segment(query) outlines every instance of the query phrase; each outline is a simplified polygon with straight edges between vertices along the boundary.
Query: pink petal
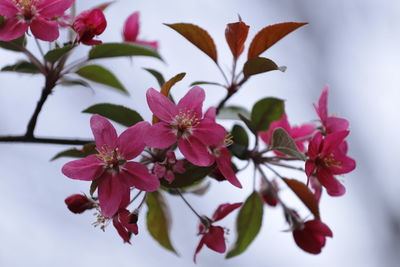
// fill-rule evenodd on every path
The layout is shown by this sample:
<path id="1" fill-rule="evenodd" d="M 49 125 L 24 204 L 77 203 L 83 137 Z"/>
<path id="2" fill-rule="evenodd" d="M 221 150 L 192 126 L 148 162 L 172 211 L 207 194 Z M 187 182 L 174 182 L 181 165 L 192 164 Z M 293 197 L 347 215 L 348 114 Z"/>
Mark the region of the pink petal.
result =
<path id="1" fill-rule="evenodd" d="M 148 41 L 140 40 L 136 40 L 135 44 L 136 43 L 142 45 L 148 46 L 152 47 L 152 48 L 157 50 L 158 48 L 158 42 L 156 41 Z"/>
<path id="2" fill-rule="evenodd" d="M 208 108 L 204 115 L 204 119 L 210 120 L 215 122 L 216 118 L 216 109 L 215 107 L 211 107 L 209 108 Z"/>
<path id="3" fill-rule="evenodd" d="M 172 122 L 172 121 L 177 114 L 177 109 L 175 105 L 165 96 L 154 89 L 150 88 L 147 92 L 146 94 L 147 100 L 149 107 L 153 114 L 163 121 L 168 122 Z"/>
<path id="4" fill-rule="evenodd" d="M 310 177 L 314 171 L 316 166 L 315 162 L 311 160 L 307 160 L 305 164 L 305 172 L 308 178 L 309 177 Z"/>
<path id="5" fill-rule="evenodd" d="M 82 180 L 89 181 L 93 180 L 98 177 L 104 172 L 103 163 L 97 159 L 97 155 L 91 155 L 81 159 L 71 161 L 65 164 L 62 168 L 62 173 L 66 176 L 72 179 Z"/>
<path id="6" fill-rule="evenodd" d="M 18 19 L 14 17 L 13 18 L 9 18 L 4 21 L 0 26 L 0 41 L 10 41 L 18 38 L 25 34 L 25 33 L 28 29 L 28 24 L 24 22 L 22 22 Z"/>
<path id="7" fill-rule="evenodd" d="M 130 191 L 131 191 L 129 187 L 124 187 L 126 188 L 123 188 L 122 192 L 122 196 L 119 208 L 119 210 L 124 209 L 129 205 L 130 201 Z"/>
<path id="8" fill-rule="evenodd" d="M 120 172 L 125 184 L 130 187 L 134 187 L 140 190 L 151 192 L 156 191 L 160 187 L 160 183 L 158 178 L 154 175 L 149 173 L 148 169 L 144 165 L 134 162 L 127 162 L 123 167 L 123 171 Z"/>
<path id="9" fill-rule="evenodd" d="M 0 0 L 0 15 L 5 16 L 9 19 L 13 17 L 18 13 L 18 9 L 16 8 L 14 2 L 13 4 L 12 0 Z"/>
<path id="10" fill-rule="evenodd" d="M 314 132 L 316 128 L 315 125 L 309 124 L 304 124 L 300 126 L 294 126 L 291 130 L 291 134 L 292 138 L 296 139 L 309 136 L 310 135 Z"/>
<path id="11" fill-rule="evenodd" d="M 240 182 L 237 178 L 232 168 L 231 157 L 228 150 L 226 148 L 222 148 L 221 150 L 220 148 L 220 153 L 221 153 L 219 157 L 216 157 L 216 160 L 217 166 L 220 171 L 225 178 L 227 180 L 233 185 L 239 188 L 243 188 Z"/>
<path id="12" fill-rule="evenodd" d="M 196 248 L 195 253 L 193 259 L 193 260 L 196 264 L 196 257 L 198 253 L 199 253 L 202 248 L 204 244 L 204 236 L 203 236 L 200 241 L 197 247 Z"/>
<path id="13" fill-rule="evenodd" d="M 320 97 L 318 102 L 318 106 L 314 105 L 316 111 L 322 122 L 324 124 L 328 116 L 327 104 L 328 92 L 329 87 L 326 84 L 323 89 Z"/>
<path id="14" fill-rule="evenodd" d="M 304 230 L 294 230 L 293 232 L 293 236 L 296 243 L 301 249 L 312 254 L 317 254 L 321 253 L 322 246 L 321 243 L 320 239 L 308 231 Z"/>
<path id="15" fill-rule="evenodd" d="M 178 102 L 177 107 L 178 111 L 182 111 L 191 110 L 195 112 L 200 119 L 202 116 L 202 106 L 205 99 L 205 93 L 203 89 L 197 86 L 195 86 L 187 92 L 185 96 Z"/>
<path id="16" fill-rule="evenodd" d="M 204 235 L 204 242 L 208 248 L 209 248 L 219 253 L 224 253 L 226 249 L 225 241 L 224 236 L 224 230 L 222 227 L 218 226 L 210 226 L 209 231 L 209 232 Z"/>
<path id="17" fill-rule="evenodd" d="M 342 143 L 349 133 L 349 131 L 340 131 L 342 132 L 337 132 L 327 135 L 323 141 L 323 145 L 321 153 L 322 158 L 323 156 L 331 154 L 334 150 L 338 148 L 341 143 Z"/>
<path id="18" fill-rule="evenodd" d="M 62 16 L 67 9 L 73 4 L 74 0 L 42 0 L 37 4 L 36 5 L 37 9 L 41 17 L 48 18 L 53 18 L 55 17 Z"/>
<path id="19" fill-rule="evenodd" d="M 318 156 L 322 142 L 322 134 L 318 132 L 313 138 L 310 142 L 308 148 L 307 154 L 311 160 L 313 160 Z"/>
<path id="20" fill-rule="evenodd" d="M 349 123 L 346 119 L 342 118 L 334 117 L 329 117 L 326 119 L 325 126 L 327 133 L 332 133 L 340 131 L 344 131 L 348 129 L 349 127 Z"/>
<path id="21" fill-rule="evenodd" d="M 120 174 L 113 174 L 109 172 L 105 172 L 103 176 L 104 176 L 99 184 L 98 189 L 98 196 L 101 210 L 104 216 L 112 218 L 118 210 L 124 194 L 126 187 L 122 182 Z"/>
<path id="22" fill-rule="evenodd" d="M 129 243 L 130 245 L 130 236 L 127 230 L 123 226 L 119 220 L 118 222 L 118 216 L 115 216 L 113 219 L 113 224 L 118 233 L 122 239 L 123 239 L 124 243 Z"/>
<path id="23" fill-rule="evenodd" d="M 318 170 L 317 168 L 316 176 L 321 184 L 323 186 L 326 188 L 327 192 L 330 196 L 341 196 L 345 194 L 346 190 L 344 186 L 327 170 L 323 168 L 319 168 Z"/>
<path id="24" fill-rule="evenodd" d="M 151 147 L 163 149 L 168 147 L 172 145 L 176 142 L 177 138 L 177 136 L 173 131 L 170 126 L 170 125 L 164 122 L 160 122 L 153 125 L 148 129 L 147 134 L 145 138 L 145 143 L 149 146 Z"/>
<path id="25" fill-rule="evenodd" d="M 117 134 L 115 129 L 113 125 L 105 118 L 97 114 L 96 114 L 91 117 L 90 122 L 91 127 L 95 140 L 97 149 L 101 151 L 102 149 L 106 149 L 107 151 L 111 151 L 115 148 L 117 140 Z"/>
<path id="26" fill-rule="evenodd" d="M 145 146 L 145 138 L 150 127 L 150 124 L 147 122 L 140 122 L 132 126 L 126 130 L 118 137 L 117 142 L 117 146 L 121 154 L 127 161 L 136 157 L 144 150 Z"/>
<path id="27" fill-rule="evenodd" d="M 179 149 L 188 161 L 195 165 L 200 166 L 209 166 L 213 164 L 214 162 L 214 156 L 213 156 L 209 153 L 207 148 L 206 145 L 194 136 L 190 136 L 187 138 L 182 138 L 178 141 L 178 145 Z"/>
<path id="28" fill-rule="evenodd" d="M 124 37 L 124 41 L 129 42 L 136 42 L 137 37 L 139 33 L 139 12 L 135 12 L 129 16 L 125 22 L 124 27 L 123 33 Z"/>
<path id="29" fill-rule="evenodd" d="M 209 145 L 215 145 L 223 143 L 224 140 L 227 134 L 225 128 L 218 124 L 212 121 L 207 119 L 203 119 L 196 127 L 192 128 L 193 132 L 192 135 L 194 136 L 198 139 L 203 143 Z"/>
<path id="30" fill-rule="evenodd" d="M 333 174 L 343 174 L 348 173 L 352 171 L 356 168 L 356 164 L 355 160 L 342 154 L 338 154 L 334 153 L 335 155 L 335 160 L 339 161 L 341 166 L 337 167 L 334 166 L 329 169 L 332 173 Z"/>
<path id="31" fill-rule="evenodd" d="M 233 204 L 227 203 L 219 205 L 219 206 L 214 213 L 212 217 L 213 222 L 219 221 L 228 215 L 233 211 L 238 208 L 242 206 L 243 203 L 241 202 L 237 203 L 235 203 Z"/>
<path id="32" fill-rule="evenodd" d="M 130 213 L 129 211 L 125 209 L 126 210 L 121 210 L 118 212 L 118 216 L 119 220 L 124 227 L 132 233 L 136 235 L 138 234 L 138 225 L 135 223 L 129 223 L 129 217 Z"/>
<path id="33" fill-rule="evenodd" d="M 54 41 L 59 37 L 59 33 L 58 24 L 56 21 L 51 21 L 44 19 L 40 17 L 37 17 L 31 22 L 30 27 L 32 33 L 35 37 L 41 40 L 50 42 Z"/>
<path id="34" fill-rule="evenodd" d="M 309 179 L 312 190 L 314 195 L 318 202 L 319 202 L 321 197 L 322 191 L 322 187 L 320 183 L 316 177 L 312 176 L 310 176 Z"/>
<path id="35" fill-rule="evenodd" d="M 320 220 L 311 220 L 304 223 L 305 228 L 307 228 L 307 230 L 312 232 L 315 234 L 324 236 L 333 237 L 333 234 L 330 228 Z"/>

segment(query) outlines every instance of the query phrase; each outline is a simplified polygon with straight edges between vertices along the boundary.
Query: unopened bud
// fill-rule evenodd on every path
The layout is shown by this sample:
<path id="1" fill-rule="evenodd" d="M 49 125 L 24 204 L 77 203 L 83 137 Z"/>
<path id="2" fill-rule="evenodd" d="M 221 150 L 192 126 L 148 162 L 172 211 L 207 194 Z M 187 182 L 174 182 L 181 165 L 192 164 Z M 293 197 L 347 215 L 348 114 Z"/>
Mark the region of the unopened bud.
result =
<path id="1" fill-rule="evenodd" d="M 90 209 L 94 208 L 95 206 L 94 202 L 93 202 L 84 195 L 80 194 L 75 194 L 70 196 L 65 199 L 65 203 L 70 211 L 76 214 L 78 214 Z"/>
<path id="2" fill-rule="evenodd" d="M 128 223 L 131 224 L 136 224 L 138 220 L 138 211 L 136 210 L 134 211 L 133 212 L 129 214 L 128 219 Z"/>

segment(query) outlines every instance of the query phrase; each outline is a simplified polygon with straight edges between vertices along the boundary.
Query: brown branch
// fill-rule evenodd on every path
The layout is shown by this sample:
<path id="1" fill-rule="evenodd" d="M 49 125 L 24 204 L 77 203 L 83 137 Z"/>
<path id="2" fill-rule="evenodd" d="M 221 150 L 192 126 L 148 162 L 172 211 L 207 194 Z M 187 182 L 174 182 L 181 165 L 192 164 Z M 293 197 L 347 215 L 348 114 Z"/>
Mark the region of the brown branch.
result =
<path id="1" fill-rule="evenodd" d="M 13 142 L 28 143 L 35 143 L 50 144 L 71 145 L 82 145 L 90 143 L 94 143 L 94 140 L 77 139 L 73 139 L 51 138 L 42 138 L 23 136 L 0 136 L 0 143 L 4 143 L 2 142 L 9 143 Z"/>

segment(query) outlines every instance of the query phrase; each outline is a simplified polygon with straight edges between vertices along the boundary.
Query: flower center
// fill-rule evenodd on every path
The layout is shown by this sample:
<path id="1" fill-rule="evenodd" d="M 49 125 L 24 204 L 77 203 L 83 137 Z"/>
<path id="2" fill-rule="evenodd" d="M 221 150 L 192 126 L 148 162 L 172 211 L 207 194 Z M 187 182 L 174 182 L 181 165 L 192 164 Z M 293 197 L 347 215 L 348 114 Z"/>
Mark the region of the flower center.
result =
<path id="1" fill-rule="evenodd" d="M 101 212 L 97 204 L 96 208 L 97 212 L 93 214 L 96 216 L 96 221 L 91 224 L 95 227 L 98 227 L 104 232 L 110 220 L 110 219 L 104 216 Z"/>
<path id="2" fill-rule="evenodd" d="M 192 134 L 192 128 L 197 126 L 199 123 L 199 119 L 197 113 L 192 110 L 188 110 L 184 111 L 180 111 L 178 115 L 176 115 L 173 122 L 172 123 L 172 127 L 177 130 L 177 134 L 180 135 L 188 135 Z"/>
<path id="3" fill-rule="evenodd" d="M 119 166 L 124 164 L 126 161 L 122 155 L 120 153 L 118 148 L 114 148 L 116 149 L 110 151 L 106 145 L 104 145 L 97 155 L 97 156 L 104 164 L 106 169 L 114 170 L 118 172 L 119 172 Z"/>
<path id="4" fill-rule="evenodd" d="M 18 15 L 19 18 L 25 21 L 31 21 L 34 17 L 38 15 L 38 13 L 36 7 L 36 3 L 37 3 L 41 0 L 12 0 L 16 8 L 20 10 L 20 12 Z"/>
<path id="5" fill-rule="evenodd" d="M 333 155 L 334 154 L 331 154 L 321 159 L 320 160 L 320 165 L 322 165 L 328 168 L 334 167 L 339 168 L 341 167 L 341 162 L 336 160 Z"/>

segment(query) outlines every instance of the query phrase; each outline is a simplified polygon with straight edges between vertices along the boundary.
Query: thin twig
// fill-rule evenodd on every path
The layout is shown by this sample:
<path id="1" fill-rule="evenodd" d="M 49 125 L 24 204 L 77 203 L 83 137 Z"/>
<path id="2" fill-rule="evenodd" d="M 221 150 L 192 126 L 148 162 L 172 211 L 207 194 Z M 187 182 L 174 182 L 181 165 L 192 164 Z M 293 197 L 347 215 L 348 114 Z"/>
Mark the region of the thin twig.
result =
<path id="1" fill-rule="evenodd" d="M 0 136 L 0 143 L 2 142 L 6 142 L 12 143 L 10 142 L 31 143 L 37 143 L 50 144 L 71 145 L 82 145 L 95 142 L 93 141 L 95 140 L 74 139 L 68 139 L 50 138 L 46 138 L 30 137 L 23 135 L 25 136 Z"/>
<path id="2" fill-rule="evenodd" d="M 185 203 L 192 211 L 202 222 L 205 219 L 196 212 L 196 211 L 185 198 L 182 194 L 179 189 L 175 189 L 176 193 L 180 196 Z"/>

